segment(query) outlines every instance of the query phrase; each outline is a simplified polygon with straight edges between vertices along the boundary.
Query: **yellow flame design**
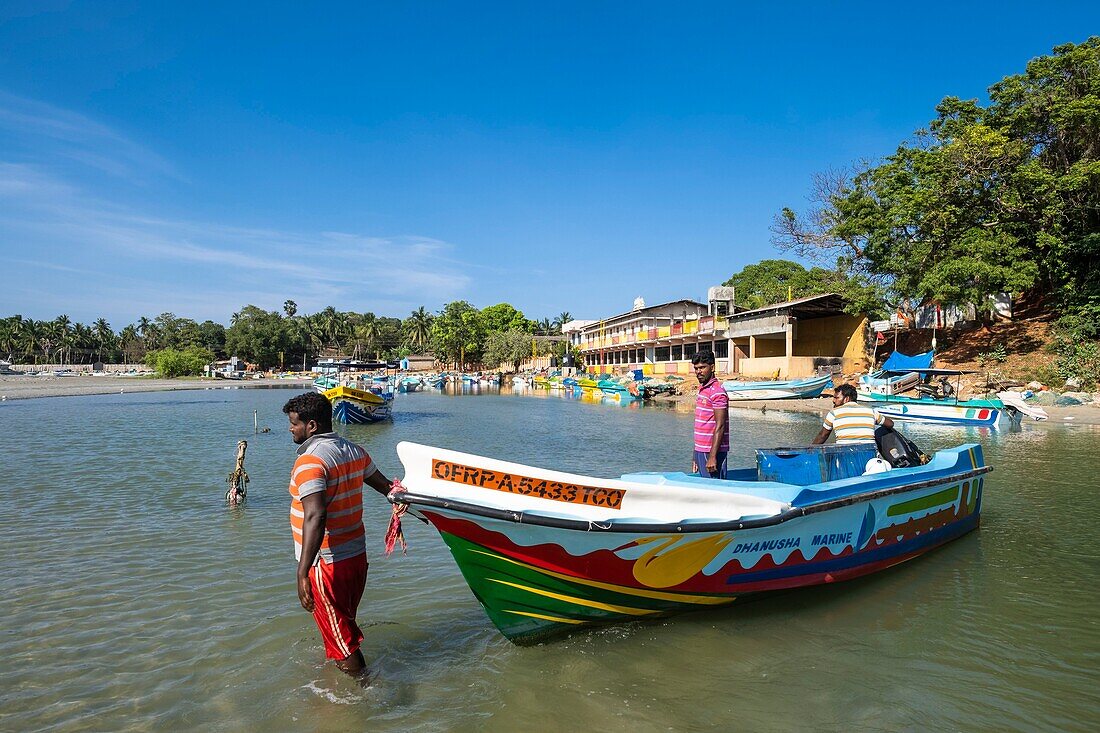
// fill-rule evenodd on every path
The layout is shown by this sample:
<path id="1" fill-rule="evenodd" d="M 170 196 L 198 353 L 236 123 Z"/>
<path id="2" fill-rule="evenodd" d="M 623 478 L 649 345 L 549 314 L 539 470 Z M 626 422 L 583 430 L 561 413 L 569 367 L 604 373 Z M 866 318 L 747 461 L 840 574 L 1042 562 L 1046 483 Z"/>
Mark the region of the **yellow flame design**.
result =
<path id="1" fill-rule="evenodd" d="M 639 539 L 635 544 L 642 545 L 652 543 L 658 543 L 636 560 L 633 567 L 633 576 L 641 583 L 652 588 L 668 588 L 684 582 L 698 573 L 733 539 L 731 534 L 719 534 L 685 542 L 681 536 L 665 537 L 654 537 Z"/>

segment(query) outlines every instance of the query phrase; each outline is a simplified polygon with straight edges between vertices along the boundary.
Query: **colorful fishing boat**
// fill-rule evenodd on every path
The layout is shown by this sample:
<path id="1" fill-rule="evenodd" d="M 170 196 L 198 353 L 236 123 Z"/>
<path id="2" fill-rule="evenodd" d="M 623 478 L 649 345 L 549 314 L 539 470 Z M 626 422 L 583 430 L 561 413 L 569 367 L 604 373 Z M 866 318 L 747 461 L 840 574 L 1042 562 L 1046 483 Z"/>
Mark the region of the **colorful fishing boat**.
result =
<path id="1" fill-rule="evenodd" d="M 392 417 L 393 394 L 389 393 L 388 397 L 371 391 L 344 386 L 337 386 L 323 392 L 324 396 L 333 404 L 333 420 L 342 424 L 362 424 L 383 421 Z"/>
<path id="2" fill-rule="evenodd" d="M 1021 419 L 1026 414 L 1036 420 L 1043 420 L 1047 418 L 1045 411 L 1038 407 L 1026 405 L 1019 393 L 1003 392 L 996 397 L 975 398 L 963 400 L 958 397 L 961 387 L 961 376 L 972 372 L 949 369 L 922 368 L 913 370 L 926 382 L 937 376 L 940 384 L 918 384 L 916 396 L 909 396 L 865 391 L 861 385 L 857 392 L 858 399 L 893 420 L 958 426 L 995 427 L 1002 414 L 1006 414 L 1014 421 Z M 956 379 L 953 387 L 950 382 L 952 377 Z"/>
<path id="3" fill-rule="evenodd" d="M 875 411 L 896 421 L 903 421 L 979 427 L 992 427 L 996 425 L 1004 405 L 997 399 L 941 400 L 928 398 L 882 395 L 871 393 L 859 393 L 859 400 L 872 407 Z"/>
<path id="4" fill-rule="evenodd" d="M 736 400 L 796 399 L 818 397 L 825 388 L 834 386 L 830 375 L 822 376 L 793 380 L 751 382 L 753 381 L 724 381 L 722 385 L 729 399 Z"/>
<path id="5" fill-rule="evenodd" d="M 604 396 L 613 398 L 623 401 L 639 400 L 643 398 L 642 390 L 636 381 L 630 380 L 603 379 L 598 382 L 598 387 Z"/>
<path id="6" fill-rule="evenodd" d="M 586 375 L 578 375 L 577 380 L 577 386 L 583 390 L 592 391 L 597 390 L 598 388 L 599 379 L 595 377 Z"/>
<path id="7" fill-rule="evenodd" d="M 404 490 L 392 497 L 438 529 L 470 587 L 495 626 L 512 642 L 528 643 L 590 625 L 643 619 L 721 606 L 753 595 L 856 578 L 913 559 L 978 527 L 985 465 L 980 445 L 968 444 L 940 451 L 925 465 L 862 475 L 865 446 L 823 446 L 758 452 L 758 467 L 734 471 L 729 481 L 677 473 L 634 473 L 610 480 L 534 467 L 402 441 L 396 448 L 405 470 Z"/>

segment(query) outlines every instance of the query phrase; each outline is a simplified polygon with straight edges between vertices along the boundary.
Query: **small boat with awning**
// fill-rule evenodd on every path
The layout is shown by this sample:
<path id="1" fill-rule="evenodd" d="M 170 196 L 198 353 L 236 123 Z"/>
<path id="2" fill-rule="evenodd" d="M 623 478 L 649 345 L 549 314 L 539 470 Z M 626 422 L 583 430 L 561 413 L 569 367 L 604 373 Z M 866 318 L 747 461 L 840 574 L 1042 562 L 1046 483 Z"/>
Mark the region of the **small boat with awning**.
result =
<path id="1" fill-rule="evenodd" d="M 921 376 L 917 370 L 932 368 L 934 352 L 930 351 L 911 356 L 895 351 L 887 359 L 878 370 L 859 377 L 858 391 L 870 394 L 896 395 L 913 388 L 920 382 Z"/>
<path id="2" fill-rule="evenodd" d="M 831 375 L 820 376 L 794 380 L 768 381 L 723 381 L 722 386 L 730 400 L 755 400 L 800 399 L 818 397 L 826 387 L 833 387 Z"/>
<path id="3" fill-rule="evenodd" d="M 915 396 L 898 395 L 864 390 L 862 383 L 857 390 L 858 400 L 873 408 L 877 412 L 896 421 L 917 422 L 952 426 L 995 427 L 1003 413 L 1016 422 L 1026 415 L 1035 420 L 1047 420 L 1047 414 L 1039 407 L 1026 404 L 1018 392 L 1001 392 L 995 397 L 960 399 L 961 377 L 975 372 L 938 368 L 919 368 L 912 370 L 921 377 L 922 383 L 917 385 Z"/>
<path id="4" fill-rule="evenodd" d="M 980 444 L 966 444 L 938 451 L 926 464 L 871 473 L 866 460 L 879 461 L 875 445 L 827 445 L 757 451 L 757 466 L 730 472 L 727 481 L 676 472 L 627 474 L 615 479 L 564 472 L 402 441 L 396 448 L 405 470 L 403 489 L 390 498 L 437 529 L 492 623 L 511 641 L 525 644 L 592 625 L 645 619 L 717 607 L 760 594 L 857 578 L 912 560 L 978 527 L 986 466 Z"/>

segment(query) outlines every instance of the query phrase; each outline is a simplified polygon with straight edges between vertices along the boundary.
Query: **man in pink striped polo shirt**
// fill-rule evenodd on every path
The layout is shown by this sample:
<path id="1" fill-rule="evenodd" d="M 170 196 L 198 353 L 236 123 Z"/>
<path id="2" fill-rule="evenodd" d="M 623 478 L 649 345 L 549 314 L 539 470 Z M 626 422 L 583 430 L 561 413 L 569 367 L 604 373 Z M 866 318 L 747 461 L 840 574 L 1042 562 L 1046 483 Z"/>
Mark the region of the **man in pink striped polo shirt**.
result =
<path id="1" fill-rule="evenodd" d="M 692 357 L 693 368 L 700 383 L 694 418 L 694 450 L 692 470 L 701 476 L 722 479 L 726 479 L 726 462 L 729 449 L 728 414 L 728 398 L 722 385 L 715 375 L 715 359 L 711 350 L 701 350 Z"/>

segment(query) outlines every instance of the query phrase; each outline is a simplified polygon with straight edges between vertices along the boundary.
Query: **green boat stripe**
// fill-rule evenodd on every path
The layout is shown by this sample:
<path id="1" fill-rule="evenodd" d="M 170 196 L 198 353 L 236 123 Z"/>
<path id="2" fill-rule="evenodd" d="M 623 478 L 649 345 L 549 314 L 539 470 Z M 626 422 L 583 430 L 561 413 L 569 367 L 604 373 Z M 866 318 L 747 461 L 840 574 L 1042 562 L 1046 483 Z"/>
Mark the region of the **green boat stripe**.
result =
<path id="1" fill-rule="evenodd" d="M 509 613 L 553 622 L 562 623 L 573 624 L 577 625 L 586 623 L 586 620 L 571 619 L 553 616 L 544 614 L 529 612 L 512 609 L 501 609 L 501 613 Z"/>
<path id="2" fill-rule="evenodd" d="M 505 585 L 521 590 L 573 604 L 611 612 L 640 616 L 654 614 L 661 611 L 648 609 L 641 609 L 625 606 L 619 606 L 581 598 L 573 597 L 545 590 L 493 578 L 487 578 L 488 581 Z"/>
<path id="3" fill-rule="evenodd" d="M 654 600 L 667 601 L 682 603 L 693 603 L 703 605 L 725 605 L 735 600 L 727 596 L 707 596 L 671 593 L 667 592 L 643 590 L 575 577 L 536 567 L 495 553 L 470 548 L 469 552 L 483 555 L 519 566 L 530 571 L 549 576 L 566 582 L 579 584 L 625 595 L 631 595 Z"/>
<path id="4" fill-rule="evenodd" d="M 887 510 L 887 516 L 897 516 L 927 509 L 940 505 L 954 502 L 959 496 L 960 487 L 957 485 L 928 495 L 890 506 Z"/>

